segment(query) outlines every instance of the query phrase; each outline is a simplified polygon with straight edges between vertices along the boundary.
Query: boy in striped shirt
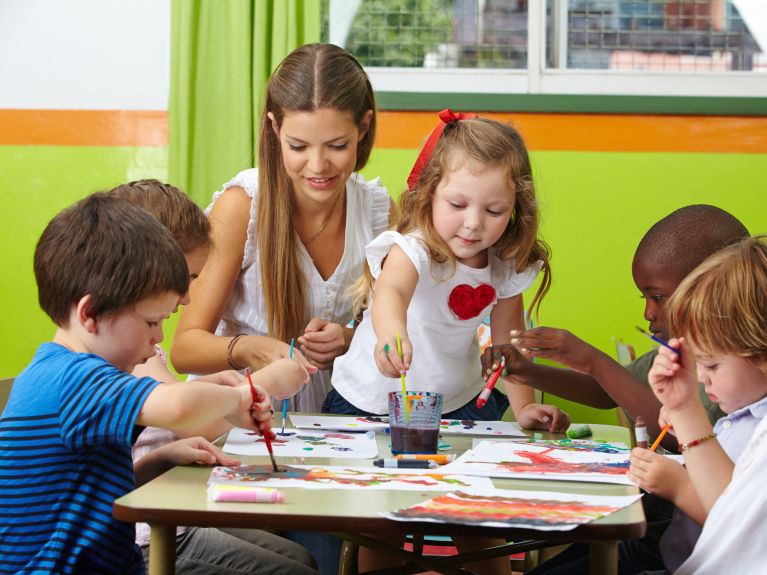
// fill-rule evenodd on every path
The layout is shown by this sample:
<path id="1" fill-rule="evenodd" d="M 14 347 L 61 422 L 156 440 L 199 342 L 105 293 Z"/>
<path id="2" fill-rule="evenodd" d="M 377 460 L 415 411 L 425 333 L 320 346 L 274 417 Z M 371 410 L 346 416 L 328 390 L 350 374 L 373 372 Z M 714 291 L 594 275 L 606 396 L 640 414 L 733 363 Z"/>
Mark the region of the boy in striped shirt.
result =
<path id="1" fill-rule="evenodd" d="M 134 542 L 134 525 L 114 520 L 111 511 L 113 501 L 167 466 L 199 462 L 231 464 L 225 456 L 201 437 L 182 440 L 159 449 L 142 461 L 134 473 L 130 448 L 144 425 L 178 429 L 196 427 L 224 417 L 237 426 L 272 434 L 269 397 L 259 384 L 255 402 L 246 386 L 228 387 L 198 381 L 165 383 L 129 375 L 133 368 L 156 354 L 154 346 L 162 340 L 162 324 L 188 290 L 189 274 L 183 254 L 168 230 L 142 209 L 103 194 L 93 194 L 57 215 L 44 231 L 36 247 L 34 265 L 41 307 L 58 326 L 52 342 L 41 344 L 30 364 L 16 379 L 0 424 L 0 573 L 144 573 L 143 557 Z M 269 384 L 273 378 L 308 378 L 298 363 L 286 360 L 274 363 L 253 375 L 256 383 Z"/>

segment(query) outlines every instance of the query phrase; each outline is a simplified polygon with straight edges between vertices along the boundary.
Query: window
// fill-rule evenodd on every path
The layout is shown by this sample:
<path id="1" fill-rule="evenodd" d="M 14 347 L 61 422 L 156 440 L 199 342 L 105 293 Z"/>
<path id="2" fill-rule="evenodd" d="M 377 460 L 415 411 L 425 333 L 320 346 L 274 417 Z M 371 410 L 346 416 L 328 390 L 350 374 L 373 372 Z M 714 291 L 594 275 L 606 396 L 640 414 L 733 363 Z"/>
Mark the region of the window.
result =
<path id="1" fill-rule="evenodd" d="M 324 0 L 325 40 L 347 47 L 365 65 L 378 92 L 402 92 L 508 94 L 558 94 L 764 97 L 767 91 L 767 2 L 760 0 Z"/>

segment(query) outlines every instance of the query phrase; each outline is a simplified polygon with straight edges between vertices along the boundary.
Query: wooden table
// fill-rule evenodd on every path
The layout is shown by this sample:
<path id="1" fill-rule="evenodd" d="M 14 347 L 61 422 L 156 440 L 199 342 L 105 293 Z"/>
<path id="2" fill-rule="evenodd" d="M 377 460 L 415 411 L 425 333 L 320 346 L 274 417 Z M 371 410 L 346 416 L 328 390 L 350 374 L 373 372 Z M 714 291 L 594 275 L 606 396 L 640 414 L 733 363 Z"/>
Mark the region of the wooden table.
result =
<path id="1" fill-rule="evenodd" d="M 452 535 L 503 538 L 515 541 L 525 540 L 550 541 L 555 543 L 588 542 L 591 549 L 591 574 L 617 575 L 617 544 L 619 540 L 641 538 L 647 528 L 640 501 L 609 516 L 566 532 L 511 528 L 474 527 L 450 524 L 396 522 L 378 516 L 378 512 L 406 507 L 434 496 L 434 492 L 379 490 L 321 490 L 285 488 L 286 502 L 282 504 L 217 503 L 207 502 L 206 491 L 210 469 L 206 467 L 179 466 L 115 501 L 112 513 L 121 521 L 150 523 L 151 529 L 149 575 L 162 575 L 175 573 L 175 529 L 176 525 L 215 527 L 228 527 L 335 532 L 345 539 L 362 544 L 377 546 L 380 550 L 402 555 L 408 553 L 393 545 L 387 545 L 379 539 L 370 540 L 360 534 L 370 532 L 399 543 L 406 534 Z M 598 483 L 529 480 L 493 479 L 494 486 L 506 489 L 554 491 L 598 495 L 629 495 L 638 493 L 637 487 Z M 408 559 L 425 570 L 434 570 L 448 574 L 469 573 L 455 565 L 460 561 L 467 561 L 468 556 L 433 559 L 411 554 Z M 371 459 L 279 458 L 281 464 L 301 464 L 371 466 Z M 629 442 L 628 431 L 622 427 L 592 424 L 594 439 Z M 461 453 L 471 447 L 472 436 L 444 435 L 443 440 L 451 444 L 450 452 Z M 515 549 L 497 548 L 480 555 L 471 554 L 471 560 L 532 548 L 524 543 Z M 379 454 L 386 457 L 390 452 L 388 434 L 378 433 Z M 264 463 L 268 457 L 241 457 L 243 464 Z M 542 434 L 543 438 L 562 438 L 549 434 Z"/>

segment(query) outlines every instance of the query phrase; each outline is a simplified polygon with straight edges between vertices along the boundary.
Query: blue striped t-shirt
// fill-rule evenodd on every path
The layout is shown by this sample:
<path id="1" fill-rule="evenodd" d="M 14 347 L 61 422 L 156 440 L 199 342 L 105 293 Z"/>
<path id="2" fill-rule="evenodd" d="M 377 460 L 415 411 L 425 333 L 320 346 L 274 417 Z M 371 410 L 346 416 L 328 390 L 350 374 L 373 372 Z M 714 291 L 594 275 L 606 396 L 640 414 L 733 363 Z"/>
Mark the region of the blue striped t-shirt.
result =
<path id="1" fill-rule="evenodd" d="M 114 500 L 135 488 L 131 453 L 135 421 L 146 398 L 159 382 L 149 378 L 136 379 L 96 355 L 75 353 L 58 344 L 47 343 L 40 346 L 29 366 L 16 379 L 0 421 L 0 573 L 144 573 L 142 556 L 134 543 L 134 524 L 116 521 L 111 515 Z"/>

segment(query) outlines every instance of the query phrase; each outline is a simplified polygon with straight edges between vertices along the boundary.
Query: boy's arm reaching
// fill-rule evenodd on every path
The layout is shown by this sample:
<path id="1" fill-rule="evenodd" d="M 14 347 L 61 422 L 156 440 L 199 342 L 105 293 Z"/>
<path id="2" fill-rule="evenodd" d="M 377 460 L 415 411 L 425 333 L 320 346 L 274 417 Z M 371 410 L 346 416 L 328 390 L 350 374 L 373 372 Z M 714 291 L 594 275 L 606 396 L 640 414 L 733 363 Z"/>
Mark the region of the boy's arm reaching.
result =
<path id="1" fill-rule="evenodd" d="M 526 429 L 538 428 L 547 430 L 551 432 L 561 432 L 568 428 L 570 422 L 569 417 L 565 412 L 554 406 L 535 403 L 535 393 L 532 387 L 511 382 L 504 379 L 504 387 L 508 396 L 515 417 L 520 426 Z M 508 344 L 511 330 L 523 328 L 523 299 L 521 295 L 499 300 L 493 308 L 490 316 L 491 338 L 495 348 L 496 342 L 502 346 Z"/>
<path id="2" fill-rule="evenodd" d="M 380 372 L 389 377 L 396 377 L 408 370 L 412 359 L 413 348 L 407 333 L 407 310 L 418 282 L 419 277 L 416 268 L 400 247 L 395 245 L 388 254 L 373 289 L 372 314 L 372 325 L 378 339 L 374 352 L 375 362 Z M 397 333 L 400 335 L 402 359 L 398 352 Z"/>
<path id="3" fill-rule="evenodd" d="M 239 460 L 225 454 L 205 439 L 201 437 L 192 437 L 173 442 L 160 447 L 143 457 L 134 464 L 135 482 L 137 488 L 175 466 L 180 465 L 198 464 L 234 466 L 239 464 Z"/>
<path id="4" fill-rule="evenodd" d="M 657 422 L 660 404 L 648 386 L 639 381 L 625 368 L 607 354 L 585 342 L 566 330 L 544 327 L 512 333 L 511 343 L 536 357 L 557 362 L 571 369 L 565 370 L 533 363 L 518 354 L 514 355 L 512 350 L 493 351 L 493 359 L 504 354 L 513 381 L 528 384 L 572 401 L 602 409 L 619 406 L 627 411 L 634 418 L 640 415 L 646 420 L 649 435 L 656 438 L 660 431 Z M 667 436 L 662 442 L 665 447 L 675 450 L 676 442 L 673 437 Z"/>

